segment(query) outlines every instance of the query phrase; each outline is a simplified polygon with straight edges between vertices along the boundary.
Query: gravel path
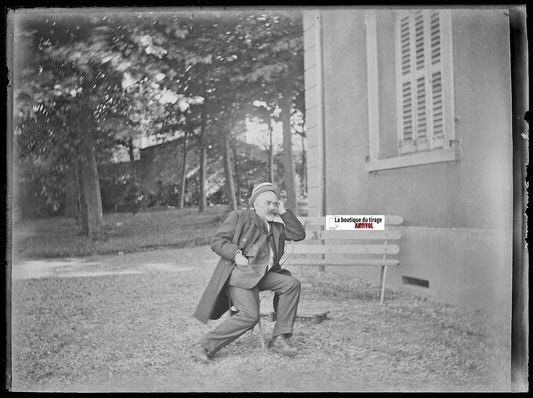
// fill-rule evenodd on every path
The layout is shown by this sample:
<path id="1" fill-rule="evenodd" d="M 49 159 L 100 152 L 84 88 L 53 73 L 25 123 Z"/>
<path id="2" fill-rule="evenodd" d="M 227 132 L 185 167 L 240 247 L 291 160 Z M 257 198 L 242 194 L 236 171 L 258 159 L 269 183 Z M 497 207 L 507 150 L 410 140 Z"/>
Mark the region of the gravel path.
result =
<path id="1" fill-rule="evenodd" d="M 300 351 L 296 358 L 287 358 L 262 350 L 258 334 L 248 333 L 221 351 L 209 365 L 198 363 L 189 357 L 190 346 L 203 334 L 221 321 L 214 321 L 206 326 L 190 317 L 218 259 L 207 246 L 193 248 L 161 250 L 117 256 L 104 256 L 56 261 L 15 261 L 12 271 L 12 391 L 133 391 L 137 392 L 158 391 L 510 391 L 510 320 L 497 321 L 481 311 L 471 311 L 398 292 L 387 291 L 385 305 L 379 305 L 377 288 L 358 279 L 342 277 L 329 272 L 319 273 L 314 269 L 294 268 L 293 273 L 303 282 L 300 312 L 315 309 L 329 310 L 329 319 L 317 325 L 306 319 L 297 319 L 293 341 Z M 264 319 L 263 324 L 268 333 L 273 324 Z"/>

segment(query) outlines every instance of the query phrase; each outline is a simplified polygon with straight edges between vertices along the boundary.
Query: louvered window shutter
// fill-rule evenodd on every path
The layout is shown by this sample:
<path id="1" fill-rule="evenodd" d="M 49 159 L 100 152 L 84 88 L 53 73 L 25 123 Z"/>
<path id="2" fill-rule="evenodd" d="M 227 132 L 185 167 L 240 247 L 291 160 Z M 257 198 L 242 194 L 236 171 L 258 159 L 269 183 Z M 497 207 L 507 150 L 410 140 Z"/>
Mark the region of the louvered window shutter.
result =
<path id="1" fill-rule="evenodd" d="M 412 29 L 411 18 L 408 12 L 401 12 L 397 25 L 397 52 L 399 55 L 399 69 L 398 78 L 400 98 L 398 110 L 399 116 L 399 143 L 401 152 L 409 152 L 414 150 L 415 128 L 415 107 L 414 103 L 415 95 L 413 88 L 413 74 L 414 70 L 413 66 Z"/>
<path id="2" fill-rule="evenodd" d="M 442 37 L 439 10 L 417 10 L 415 11 L 402 11 L 398 13 L 396 33 L 397 37 L 397 53 L 398 109 L 399 119 L 398 134 L 400 154 L 442 147 L 444 140 L 444 112 L 442 70 Z"/>
<path id="3" fill-rule="evenodd" d="M 431 148 L 442 147 L 444 140 L 444 110 L 443 93 L 442 70 L 442 40 L 440 16 L 438 11 L 432 10 L 430 16 L 430 36 L 431 40 L 430 49 L 430 57 L 431 63 L 430 70 L 431 92 L 431 111 L 432 135 Z"/>
<path id="4" fill-rule="evenodd" d="M 427 56 L 427 49 L 426 24 L 424 12 L 420 10 L 415 12 L 414 17 L 415 42 L 416 66 L 415 76 L 416 84 L 416 128 L 415 130 L 416 134 L 415 147 L 417 150 L 428 149 L 428 90 L 427 67 L 428 63 Z"/>

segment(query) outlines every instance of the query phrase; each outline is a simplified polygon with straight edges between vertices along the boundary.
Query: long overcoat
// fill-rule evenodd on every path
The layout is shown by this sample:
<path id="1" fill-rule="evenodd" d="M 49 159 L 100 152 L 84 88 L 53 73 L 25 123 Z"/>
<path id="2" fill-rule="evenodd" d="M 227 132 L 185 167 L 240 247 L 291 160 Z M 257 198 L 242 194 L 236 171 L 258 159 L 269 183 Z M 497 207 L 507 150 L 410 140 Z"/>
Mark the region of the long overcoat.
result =
<path id="1" fill-rule="evenodd" d="M 213 251 L 221 257 L 195 310 L 194 317 L 204 324 L 210 319 L 218 319 L 232 306 L 224 288 L 230 275 L 235 267 L 234 257 L 236 251 L 240 249 L 245 257 L 261 234 L 261 221 L 254 210 L 239 210 L 231 212 L 210 241 L 210 245 Z M 290 209 L 281 215 L 282 222 L 272 222 L 272 236 L 275 247 L 276 256 L 272 270 L 276 272 L 282 271 L 279 262 L 284 252 L 285 240 L 299 241 L 305 238 L 305 229 Z"/>

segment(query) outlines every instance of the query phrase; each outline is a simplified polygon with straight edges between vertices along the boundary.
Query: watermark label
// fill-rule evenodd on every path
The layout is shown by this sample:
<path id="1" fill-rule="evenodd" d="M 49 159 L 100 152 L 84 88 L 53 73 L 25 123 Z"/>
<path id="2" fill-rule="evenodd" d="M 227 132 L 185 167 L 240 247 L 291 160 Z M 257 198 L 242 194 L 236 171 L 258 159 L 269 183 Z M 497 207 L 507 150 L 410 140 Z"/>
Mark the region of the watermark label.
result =
<path id="1" fill-rule="evenodd" d="M 370 230 L 385 230 L 385 215 L 326 215 L 326 230 L 359 230 L 363 229 Z"/>

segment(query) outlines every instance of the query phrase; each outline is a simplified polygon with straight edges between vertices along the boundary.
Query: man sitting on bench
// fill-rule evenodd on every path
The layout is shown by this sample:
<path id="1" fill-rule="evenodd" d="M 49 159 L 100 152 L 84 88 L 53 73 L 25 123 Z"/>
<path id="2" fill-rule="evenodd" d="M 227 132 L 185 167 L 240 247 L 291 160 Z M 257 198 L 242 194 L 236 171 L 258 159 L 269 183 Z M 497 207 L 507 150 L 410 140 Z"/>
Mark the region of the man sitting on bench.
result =
<path id="1" fill-rule="evenodd" d="M 289 344 L 288 340 L 292 335 L 300 293 L 300 282 L 282 270 L 278 263 L 284 252 L 284 240 L 298 241 L 305 239 L 305 229 L 291 210 L 285 208 L 279 199 L 281 191 L 271 183 L 266 182 L 258 185 L 253 189 L 249 202 L 253 209 L 232 211 L 210 241 L 211 249 L 221 257 L 196 309 L 194 316 L 203 323 L 207 323 L 208 319 L 217 319 L 233 305 L 238 311 L 201 338 L 198 345 L 192 351 L 193 357 L 203 362 L 208 362 L 216 352 L 255 326 L 260 317 L 259 292 L 265 290 L 275 291 L 276 322 L 273 333 L 272 350 L 287 356 L 294 356 L 298 351 Z M 279 215 L 284 223 L 274 221 Z"/>

